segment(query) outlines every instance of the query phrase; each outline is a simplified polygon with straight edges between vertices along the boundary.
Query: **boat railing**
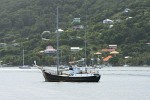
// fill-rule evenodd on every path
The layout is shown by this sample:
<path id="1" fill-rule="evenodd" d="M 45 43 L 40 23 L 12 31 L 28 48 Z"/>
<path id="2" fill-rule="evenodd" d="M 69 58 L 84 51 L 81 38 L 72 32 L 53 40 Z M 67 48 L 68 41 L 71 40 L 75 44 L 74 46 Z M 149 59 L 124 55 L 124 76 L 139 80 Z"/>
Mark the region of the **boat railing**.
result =
<path id="1" fill-rule="evenodd" d="M 45 72 L 55 75 L 57 75 L 57 71 L 49 69 L 46 69 Z"/>

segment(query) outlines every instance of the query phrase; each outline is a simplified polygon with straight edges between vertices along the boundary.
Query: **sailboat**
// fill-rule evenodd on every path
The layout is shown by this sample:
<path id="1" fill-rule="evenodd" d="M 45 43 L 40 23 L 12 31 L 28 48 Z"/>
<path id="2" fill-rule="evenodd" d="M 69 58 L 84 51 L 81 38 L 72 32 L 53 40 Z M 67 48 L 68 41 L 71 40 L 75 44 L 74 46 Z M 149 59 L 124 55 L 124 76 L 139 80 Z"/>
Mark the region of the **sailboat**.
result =
<path id="1" fill-rule="evenodd" d="M 24 65 L 24 50 L 23 48 L 23 52 L 22 55 L 23 53 L 22 60 L 22 66 L 19 66 L 20 69 L 30 69 L 32 68 L 28 65 Z"/>
<path id="2" fill-rule="evenodd" d="M 98 73 L 87 73 L 86 71 L 82 72 L 84 71 L 77 71 L 76 68 L 74 68 L 70 67 L 69 70 L 70 73 L 69 74 L 65 73 L 65 74 L 61 71 L 59 69 L 59 38 L 58 23 L 58 7 L 57 9 L 57 70 L 55 71 L 51 71 L 47 69 L 42 68 L 44 67 L 39 67 L 37 68 L 41 69 L 42 72 L 46 82 L 98 82 L 100 79 L 101 75 Z"/>

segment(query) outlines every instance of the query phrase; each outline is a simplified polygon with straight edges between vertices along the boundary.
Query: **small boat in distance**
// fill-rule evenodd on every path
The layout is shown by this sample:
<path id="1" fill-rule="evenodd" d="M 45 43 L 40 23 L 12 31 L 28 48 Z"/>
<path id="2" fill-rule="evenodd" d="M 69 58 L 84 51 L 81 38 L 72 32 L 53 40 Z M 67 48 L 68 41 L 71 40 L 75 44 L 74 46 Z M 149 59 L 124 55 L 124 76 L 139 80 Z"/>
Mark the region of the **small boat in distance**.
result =
<path id="1" fill-rule="evenodd" d="M 124 64 L 123 67 L 129 67 L 129 65 L 128 64 Z"/>
<path id="2" fill-rule="evenodd" d="M 25 66 L 19 66 L 20 69 L 31 69 L 31 66 L 27 65 L 23 65 Z"/>
<path id="3" fill-rule="evenodd" d="M 101 75 L 98 73 L 93 73 L 87 72 L 87 70 L 84 71 L 80 70 L 76 70 L 79 68 L 75 68 L 71 66 L 70 65 L 68 72 L 70 73 L 64 73 L 62 72 L 64 71 L 60 70 L 59 66 L 60 68 L 59 61 L 59 38 L 58 23 L 58 7 L 57 9 L 57 31 L 56 29 L 57 35 L 57 53 L 56 51 L 57 55 L 56 53 L 57 57 L 57 69 L 52 71 L 53 70 L 44 69 L 43 67 L 39 67 L 38 65 L 39 70 L 40 68 L 42 72 L 46 82 L 98 82 L 100 79 Z"/>
<path id="4" fill-rule="evenodd" d="M 31 69 L 31 66 L 27 65 L 24 65 L 24 48 L 23 51 L 23 55 L 22 60 L 23 58 L 22 62 L 22 66 L 19 66 L 20 69 Z"/>

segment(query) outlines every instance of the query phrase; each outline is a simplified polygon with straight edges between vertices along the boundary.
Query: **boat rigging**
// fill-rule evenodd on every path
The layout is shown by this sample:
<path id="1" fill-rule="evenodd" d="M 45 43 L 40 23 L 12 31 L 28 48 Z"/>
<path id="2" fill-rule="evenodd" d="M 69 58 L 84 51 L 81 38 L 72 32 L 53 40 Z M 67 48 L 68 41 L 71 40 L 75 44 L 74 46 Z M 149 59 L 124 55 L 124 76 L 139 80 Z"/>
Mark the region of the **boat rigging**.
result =
<path id="1" fill-rule="evenodd" d="M 57 72 L 46 69 L 42 68 L 43 67 L 39 67 L 37 68 L 41 69 L 42 72 L 46 82 L 98 82 L 100 79 L 101 75 L 98 73 L 88 73 L 87 71 L 83 71 L 79 68 L 77 66 L 73 67 L 71 65 L 68 71 L 70 73 L 65 72 L 67 73 L 62 73 L 64 72 L 60 71 L 59 66 L 59 38 L 58 23 L 58 6 L 57 8 L 57 15 L 56 19 L 57 18 L 56 22 L 57 22 L 56 28 L 57 30 L 56 29 L 57 35 L 57 50 L 56 54 L 57 58 Z M 85 49 L 86 47 L 86 39 L 85 41 Z M 85 59 L 85 67 L 86 65 L 86 57 Z M 86 56 L 86 50 L 85 52 L 85 58 Z"/>

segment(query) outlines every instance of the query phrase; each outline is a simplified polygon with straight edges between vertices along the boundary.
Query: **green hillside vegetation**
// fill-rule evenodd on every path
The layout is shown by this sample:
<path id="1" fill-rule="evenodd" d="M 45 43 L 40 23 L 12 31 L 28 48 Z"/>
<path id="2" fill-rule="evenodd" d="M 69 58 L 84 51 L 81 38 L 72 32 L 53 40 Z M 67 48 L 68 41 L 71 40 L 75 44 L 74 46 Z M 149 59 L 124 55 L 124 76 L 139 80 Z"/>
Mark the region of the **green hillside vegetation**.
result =
<path id="1" fill-rule="evenodd" d="M 148 0 L 91 0 L 0 0 L 0 59 L 2 62 L 2 64 L 21 65 L 22 63 L 22 50 L 25 49 L 25 64 L 32 65 L 35 59 L 39 65 L 51 65 L 56 64 L 55 56 L 52 56 L 44 54 L 40 54 L 39 51 L 44 50 L 46 46 L 50 45 L 56 48 L 56 32 L 55 34 L 56 26 L 56 8 L 59 7 L 59 28 L 65 30 L 60 35 L 61 61 L 66 64 L 74 59 L 79 60 L 84 57 L 84 52 L 85 48 L 84 44 L 85 36 L 85 32 L 86 30 L 87 48 L 87 64 L 91 64 L 91 58 L 97 57 L 94 53 L 102 50 L 108 48 L 108 45 L 113 44 L 117 44 L 117 51 L 120 53 L 108 61 L 113 65 L 122 65 L 126 63 L 134 66 L 141 65 L 150 65 L 150 45 L 145 43 L 150 43 L 150 1 Z M 75 54 L 70 51 L 70 47 L 79 47 L 84 49 Z M 82 29 L 74 30 L 72 27 L 77 25 L 82 25 L 85 27 Z M 73 23 L 73 18 L 80 18 L 82 22 L 78 23 Z M 104 24 L 102 20 L 109 19 L 113 21 L 112 23 L 108 23 Z M 108 52 L 102 54 L 101 57 L 106 57 L 110 54 Z M 45 31 L 50 31 L 50 33 L 41 34 Z M 130 56 L 130 59 L 125 59 L 124 56 Z M 49 39 L 50 40 L 43 40 L 42 37 Z"/>

